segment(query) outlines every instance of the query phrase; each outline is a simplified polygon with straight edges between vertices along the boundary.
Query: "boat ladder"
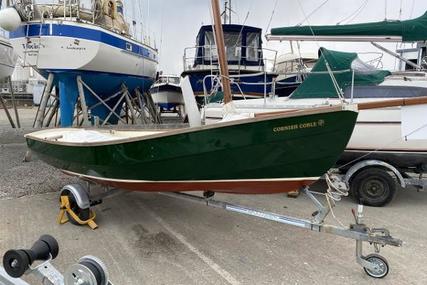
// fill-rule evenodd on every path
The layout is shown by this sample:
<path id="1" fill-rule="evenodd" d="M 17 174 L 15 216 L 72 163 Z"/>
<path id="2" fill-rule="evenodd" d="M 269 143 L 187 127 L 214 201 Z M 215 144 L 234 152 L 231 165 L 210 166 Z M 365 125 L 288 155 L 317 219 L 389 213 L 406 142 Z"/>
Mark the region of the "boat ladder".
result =
<path id="1" fill-rule="evenodd" d="M 28 23 L 27 26 L 25 39 L 26 39 L 25 47 L 23 53 L 24 54 L 23 61 L 23 67 L 33 67 L 38 65 L 39 57 L 41 42 L 41 37 L 44 21 L 42 20 L 39 25 L 39 34 L 35 36 L 30 36 L 29 33 L 30 29 L 30 25 Z M 36 56 L 36 60 L 33 64 L 29 63 L 28 62 L 27 56 Z M 38 42 L 36 44 L 34 40 Z M 30 44 L 33 43 L 32 45 Z"/>

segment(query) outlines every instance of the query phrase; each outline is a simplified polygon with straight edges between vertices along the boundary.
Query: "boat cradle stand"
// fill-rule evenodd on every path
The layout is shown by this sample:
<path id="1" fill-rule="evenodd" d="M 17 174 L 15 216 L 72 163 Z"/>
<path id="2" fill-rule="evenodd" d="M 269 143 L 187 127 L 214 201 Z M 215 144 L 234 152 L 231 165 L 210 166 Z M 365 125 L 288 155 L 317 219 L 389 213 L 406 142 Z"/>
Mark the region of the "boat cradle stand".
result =
<path id="1" fill-rule="evenodd" d="M 158 194 L 162 195 L 202 203 L 208 206 L 222 209 L 241 214 L 261 218 L 267 220 L 298 227 L 317 232 L 327 233 L 355 240 L 356 242 L 356 260 L 358 264 L 362 266 L 365 272 L 370 276 L 374 278 L 383 278 L 389 273 L 389 265 L 386 259 L 379 254 L 380 248 L 389 245 L 399 247 L 402 245 L 402 241 L 392 237 L 387 229 L 383 228 L 369 228 L 363 221 L 363 206 L 358 204 L 357 211 L 351 210 L 356 221 L 347 228 L 323 223 L 330 212 L 330 208 L 323 205 L 307 187 L 301 189 L 301 193 L 306 194 L 315 205 L 317 209 L 313 214 L 312 220 L 298 218 L 269 212 L 216 200 L 213 199 L 215 192 L 204 192 L 202 196 L 178 192 L 163 192 Z M 78 212 L 77 216 L 85 212 L 90 214 L 90 207 L 101 203 L 100 196 L 105 197 L 113 195 L 121 191 L 113 189 L 104 188 L 104 192 L 93 197 L 90 196 L 90 183 L 87 183 L 87 188 L 81 184 L 66 185 L 61 192 L 61 196 L 68 196 L 71 202 L 71 206 Z M 374 246 L 375 253 L 367 255 L 363 255 L 363 242 L 367 242 Z M 73 222 L 73 216 L 69 217 Z"/>

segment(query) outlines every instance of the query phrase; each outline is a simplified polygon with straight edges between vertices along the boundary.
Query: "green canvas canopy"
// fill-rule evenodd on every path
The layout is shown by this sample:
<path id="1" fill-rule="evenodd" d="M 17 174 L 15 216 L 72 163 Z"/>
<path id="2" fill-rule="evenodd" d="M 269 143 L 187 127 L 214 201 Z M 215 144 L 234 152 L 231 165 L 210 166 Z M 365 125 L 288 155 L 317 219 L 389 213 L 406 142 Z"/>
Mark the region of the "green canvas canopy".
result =
<path id="1" fill-rule="evenodd" d="M 304 81 L 294 92 L 291 96 L 292 99 L 325 98 L 337 98 L 338 96 L 330 74 L 328 73 L 327 62 L 333 74 L 340 89 L 344 91 L 347 87 L 351 86 L 354 72 L 354 85 L 359 86 L 377 85 L 383 82 L 386 76 L 392 74 L 389 71 L 376 69 L 368 65 L 358 58 L 357 53 L 352 53 L 329 50 L 324 48 L 319 48 L 319 59 L 312 69 L 308 76 Z"/>
<path id="2" fill-rule="evenodd" d="M 394 21 L 389 20 L 378 22 L 365 23 L 345 25 L 313 26 L 299 26 L 275 28 L 271 29 L 271 36 L 308 36 L 312 37 L 316 36 L 345 37 L 357 36 L 358 37 L 397 37 L 400 41 L 409 42 L 423 41 L 427 40 L 427 11 L 425 14 L 417 18 L 403 21 L 393 20 Z"/>

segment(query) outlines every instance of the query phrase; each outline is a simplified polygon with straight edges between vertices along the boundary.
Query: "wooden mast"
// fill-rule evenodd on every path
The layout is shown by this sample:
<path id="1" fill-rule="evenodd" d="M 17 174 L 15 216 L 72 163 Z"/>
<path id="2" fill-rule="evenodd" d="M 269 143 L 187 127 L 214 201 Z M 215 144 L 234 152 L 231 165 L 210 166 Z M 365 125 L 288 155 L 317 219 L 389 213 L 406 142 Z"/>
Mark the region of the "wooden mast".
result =
<path id="1" fill-rule="evenodd" d="M 224 37 L 221 20 L 219 0 L 211 0 L 213 13 L 214 23 L 215 37 L 218 54 L 220 69 L 221 80 L 224 94 L 224 103 L 226 104 L 232 101 L 231 90 L 229 76 L 228 66 L 226 54 L 225 50 Z"/>

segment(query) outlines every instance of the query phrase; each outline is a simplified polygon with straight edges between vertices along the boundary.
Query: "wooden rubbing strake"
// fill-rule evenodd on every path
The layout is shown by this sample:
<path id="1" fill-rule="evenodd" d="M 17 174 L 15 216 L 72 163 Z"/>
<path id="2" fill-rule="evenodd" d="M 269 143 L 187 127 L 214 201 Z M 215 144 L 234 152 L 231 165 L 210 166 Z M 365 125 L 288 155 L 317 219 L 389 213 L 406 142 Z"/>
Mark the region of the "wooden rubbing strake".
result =
<path id="1" fill-rule="evenodd" d="M 396 99 L 384 101 L 380 101 L 361 103 L 358 104 L 358 109 L 361 110 L 373 109 L 382 108 L 401 106 L 419 105 L 426 104 L 427 104 L 427 96 L 422 96 L 424 97 Z"/>
<path id="2" fill-rule="evenodd" d="M 383 108 L 391 107 L 404 106 L 418 105 L 427 104 L 427 96 L 422 96 L 424 97 L 408 98 L 399 99 L 376 101 L 372 102 L 358 103 L 358 110 L 363 110 Z M 333 105 L 335 106 L 330 106 L 320 107 L 305 109 L 291 109 L 279 111 L 259 113 L 255 114 L 255 117 L 259 118 L 285 114 L 302 112 L 308 110 L 336 110 L 337 105 Z"/>

